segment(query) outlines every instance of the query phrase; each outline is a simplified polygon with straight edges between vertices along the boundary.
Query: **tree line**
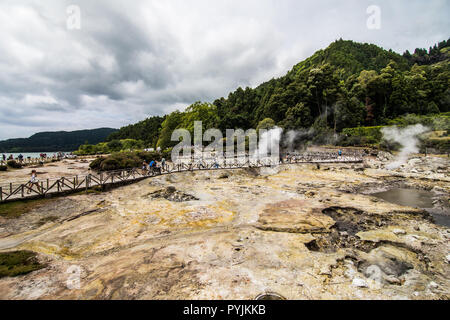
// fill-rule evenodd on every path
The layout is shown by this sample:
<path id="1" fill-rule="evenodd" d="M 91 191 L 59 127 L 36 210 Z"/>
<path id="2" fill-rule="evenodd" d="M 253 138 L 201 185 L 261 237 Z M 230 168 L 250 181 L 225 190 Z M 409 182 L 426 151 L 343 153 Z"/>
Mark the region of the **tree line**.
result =
<path id="1" fill-rule="evenodd" d="M 391 120 L 407 114 L 428 115 L 450 112 L 450 71 L 449 52 L 450 40 L 441 42 L 427 50 L 417 48 L 412 55 L 407 51 L 402 55 L 389 50 L 385 50 L 373 44 L 361 43 L 339 39 L 323 50 L 317 51 L 314 55 L 294 66 L 285 76 L 267 81 L 255 88 L 239 88 L 225 97 L 219 98 L 212 102 L 196 102 L 183 111 L 176 111 L 162 117 L 158 116 L 149 118 L 136 124 L 127 126 L 110 135 L 107 140 L 133 139 L 140 140 L 148 147 L 160 147 L 164 150 L 174 145 L 170 138 L 174 129 L 183 128 L 193 131 L 193 121 L 203 121 L 203 128 L 218 128 L 222 130 L 236 128 L 247 129 L 270 125 L 276 125 L 286 129 L 304 129 L 313 127 L 316 132 L 339 133 L 346 128 L 386 125 Z"/>

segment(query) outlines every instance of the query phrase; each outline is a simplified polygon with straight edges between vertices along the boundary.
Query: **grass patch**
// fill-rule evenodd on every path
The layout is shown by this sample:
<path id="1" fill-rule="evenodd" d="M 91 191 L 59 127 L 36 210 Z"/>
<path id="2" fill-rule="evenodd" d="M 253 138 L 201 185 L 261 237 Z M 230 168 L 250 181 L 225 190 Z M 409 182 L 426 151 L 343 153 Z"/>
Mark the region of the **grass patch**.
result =
<path id="1" fill-rule="evenodd" d="M 39 263 L 36 257 L 36 253 L 29 251 L 15 251 L 13 252 L 0 253 L 0 278 L 5 277 L 13 277 L 26 274 L 43 268 L 46 266 Z"/>
<path id="2" fill-rule="evenodd" d="M 17 218 L 24 214 L 29 212 L 33 209 L 43 205 L 48 202 L 53 200 L 49 199 L 39 199 L 35 200 L 28 200 L 9 202 L 0 204 L 0 216 L 6 218 Z"/>

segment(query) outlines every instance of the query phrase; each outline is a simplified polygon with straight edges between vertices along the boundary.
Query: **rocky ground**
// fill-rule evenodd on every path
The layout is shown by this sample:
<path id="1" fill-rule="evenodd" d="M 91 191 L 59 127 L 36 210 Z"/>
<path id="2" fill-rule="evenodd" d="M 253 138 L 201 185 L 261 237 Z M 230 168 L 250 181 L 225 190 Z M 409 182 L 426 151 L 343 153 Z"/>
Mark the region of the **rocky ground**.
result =
<path id="1" fill-rule="evenodd" d="M 450 229 L 434 223 L 432 218 L 425 210 L 391 204 L 369 194 L 397 186 L 427 190 L 435 194 L 437 208 L 448 214 L 450 187 L 448 158 L 419 157 L 394 171 L 385 169 L 386 159 L 368 159 L 364 165 L 321 165 L 319 169 L 311 165 L 288 165 L 272 168 L 177 173 L 148 179 L 141 182 L 102 193 L 83 194 L 47 200 L 14 220 L 0 217 L 0 251 L 27 250 L 37 252 L 40 260 L 46 267 L 23 276 L 0 279 L 0 299 L 252 299 L 264 292 L 274 292 L 288 299 L 448 299 L 450 295 Z"/>

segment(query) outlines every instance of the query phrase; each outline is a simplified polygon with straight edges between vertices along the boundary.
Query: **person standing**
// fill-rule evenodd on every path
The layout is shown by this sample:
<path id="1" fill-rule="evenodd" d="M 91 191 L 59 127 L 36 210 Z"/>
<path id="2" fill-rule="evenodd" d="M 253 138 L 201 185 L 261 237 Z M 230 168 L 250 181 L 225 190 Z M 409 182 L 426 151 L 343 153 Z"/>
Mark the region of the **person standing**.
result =
<path id="1" fill-rule="evenodd" d="M 146 174 L 145 173 L 147 170 L 147 165 L 146 161 L 143 161 L 142 166 L 142 174 Z"/>
<path id="2" fill-rule="evenodd" d="M 152 159 L 151 162 L 149 164 L 148 169 L 149 173 L 153 175 L 154 171 L 154 168 L 153 170 L 155 163 L 154 159 L 153 161 Z"/>
<path id="3" fill-rule="evenodd" d="M 161 174 L 161 168 L 158 163 L 159 162 L 155 161 L 154 166 L 154 174 Z"/>
<path id="4" fill-rule="evenodd" d="M 26 185 L 28 188 L 27 194 L 30 194 L 32 189 L 35 184 L 39 192 L 41 191 L 39 184 L 39 180 L 37 178 L 37 174 L 36 170 L 32 170 L 31 174 L 31 178 L 27 185 Z"/>

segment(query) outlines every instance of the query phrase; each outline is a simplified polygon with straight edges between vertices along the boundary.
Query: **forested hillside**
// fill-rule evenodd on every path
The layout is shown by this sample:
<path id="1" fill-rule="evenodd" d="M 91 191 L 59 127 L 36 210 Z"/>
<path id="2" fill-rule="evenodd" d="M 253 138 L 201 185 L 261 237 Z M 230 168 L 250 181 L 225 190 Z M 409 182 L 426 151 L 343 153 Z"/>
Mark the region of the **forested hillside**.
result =
<path id="1" fill-rule="evenodd" d="M 159 130 L 163 121 L 164 121 L 165 117 L 154 116 L 143 121 L 123 127 L 120 130 L 113 133 L 108 137 L 107 141 L 127 139 L 131 138 L 133 139 L 145 141 L 147 143 L 152 146 L 156 145 L 159 135 Z"/>
<path id="2" fill-rule="evenodd" d="M 87 142 L 91 144 L 95 144 L 105 140 L 110 134 L 118 129 L 104 128 L 98 128 L 100 129 L 87 130 L 83 130 L 68 132 L 63 131 L 57 132 L 45 132 L 37 133 L 28 138 L 15 139 L 11 139 L 3 141 L 0 141 L 0 152 L 45 152 L 68 151 L 72 151 L 77 150 L 79 146 Z"/>
<path id="3" fill-rule="evenodd" d="M 450 72 L 449 49 L 450 41 L 444 41 L 427 50 L 417 48 L 412 55 L 407 50 L 403 55 L 383 49 L 373 44 L 363 44 L 340 39 L 334 42 L 326 49 L 317 51 L 314 55 L 294 66 L 285 76 L 268 81 L 255 88 L 239 88 L 226 97 L 220 98 L 211 103 L 195 103 L 183 112 L 174 112 L 164 117 L 153 117 L 137 124 L 125 127 L 112 135 L 108 139 L 141 139 L 150 147 L 159 146 L 165 148 L 174 144 L 170 140 L 171 131 L 177 128 L 192 128 L 192 120 L 202 120 L 206 128 L 215 127 L 224 130 L 228 128 L 256 128 L 264 119 L 266 123 L 273 123 L 286 129 L 315 128 L 317 132 L 340 132 L 345 128 L 382 125 L 399 116 L 407 114 L 424 115 L 450 111 Z"/>

